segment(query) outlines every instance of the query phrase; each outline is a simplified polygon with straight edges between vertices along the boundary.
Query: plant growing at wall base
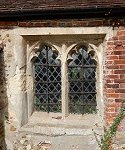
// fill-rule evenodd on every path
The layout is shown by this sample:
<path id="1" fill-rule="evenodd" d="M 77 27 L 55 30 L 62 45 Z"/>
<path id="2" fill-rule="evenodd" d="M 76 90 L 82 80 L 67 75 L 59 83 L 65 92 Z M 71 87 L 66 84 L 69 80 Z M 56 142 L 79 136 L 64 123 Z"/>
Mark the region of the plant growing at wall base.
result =
<path id="1" fill-rule="evenodd" d="M 102 150 L 112 150 L 112 144 L 113 138 L 116 134 L 117 129 L 121 122 L 125 117 L 125 108 L 124 104 L 125 102 L 124 99 L 122 102 L 122 106 L 119 113 L 115 119 L 114 120 L 110 127 L 108 129 L 104 128 L 104 135 L 102 136 L 100 141 L 98 140 L 97 135 L 94 131 L 94 134 L 96 138 L 96 140 L 98 144 L 101 149 Z"/>

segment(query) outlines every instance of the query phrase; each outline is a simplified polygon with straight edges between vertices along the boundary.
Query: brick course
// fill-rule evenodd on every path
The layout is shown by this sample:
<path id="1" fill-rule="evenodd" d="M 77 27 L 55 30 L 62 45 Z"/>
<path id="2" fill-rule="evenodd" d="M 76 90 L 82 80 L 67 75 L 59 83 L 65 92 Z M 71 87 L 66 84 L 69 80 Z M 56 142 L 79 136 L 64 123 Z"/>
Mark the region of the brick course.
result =
<path id="1" fill-rule="evenodd" d="M 125 19 L 120 19 L 116 20 L 112 19 L 55 19 L 53 20 L 37 20 L 15 21 L 0 21 L 0 28 L 13 28 L 18 26 L 19 27 L 89 27 L 110 26 L 115 27 L 124 26 L 125 24 Z M 119 40 L 116 36 L 111 39 L 108 40 L 110 41 L 106 44 L 108 44 L 110 49 L 116 50 L 116 54 L 118 50 L 120 51 L 121 49 L 121 52 L 123 48 L 121 47 L 115 47 L 115 45 L 119 45 L 124 44 L 125 46 L 125 35 L 124 37 L 123 32 L 121 29 L 122 34 L 118 37 L 120 38 Z M 121 39 L 123 41 L 118 41 Z"/>

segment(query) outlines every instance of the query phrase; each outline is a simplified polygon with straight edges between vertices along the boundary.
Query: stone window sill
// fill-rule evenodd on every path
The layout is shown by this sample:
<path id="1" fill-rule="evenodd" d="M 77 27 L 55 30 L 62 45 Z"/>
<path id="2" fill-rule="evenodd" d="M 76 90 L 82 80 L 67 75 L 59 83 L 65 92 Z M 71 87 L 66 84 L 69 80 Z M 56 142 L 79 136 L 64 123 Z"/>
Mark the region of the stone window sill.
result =
<path id="1" fill-rule="evenodd" d="M 102 123 L 97 114 L 93 114 L 79 115 L 70 114 L 68 117 L 62 118 L 61 113 L 50 113 L 38 112 L 34 112 L 32 116 L 30 118 L 28 123 L 22 127 L 21 126 L 20 131 L 22 131 L 44 135 L 58 136 L 59 135 L 88 135 L 93 134 L 93 133 L 92 129 L 99 133 L 102 131 Z"/>

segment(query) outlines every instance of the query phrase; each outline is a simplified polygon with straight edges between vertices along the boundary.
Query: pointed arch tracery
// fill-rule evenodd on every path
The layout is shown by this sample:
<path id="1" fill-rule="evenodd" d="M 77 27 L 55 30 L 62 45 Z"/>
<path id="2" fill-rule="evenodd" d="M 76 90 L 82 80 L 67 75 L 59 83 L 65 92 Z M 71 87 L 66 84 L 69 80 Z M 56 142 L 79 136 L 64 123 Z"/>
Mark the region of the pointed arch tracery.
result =
<path id="1" fill-rule="evenodd" d="M 35 41 L 37 42 L 33 43 L 33 45 L 28 48 L 28 60 L 29 62 L 33 60 L 34 58 L 38 57 L 39 53 L 39 50 L 43 48 L 45 45 L 49 47 L 51 47 L 52 50 L 57 52 L 58 54 L 58 59 L 60 55 L 60 47 L 56 45 L 55 45 L 48 41 L 44 41 L 44 42 L 40 40 L 41 41 Z"/>
<path id="2" fill-rule="evenodd" d="M 82 114 L 87 113 L 92 113 L 96 111 L 96 104 L 97 106 L 96 97 L 96 73 L 97 61 L 95 60 L 96 56 L 95 47 L 93 49 L 93 45 L 91 45 L 85 46 L 80 43 L 74 47 L 75 48 L 70 51 L 69 50 L 68 59 L 68 73 L 69 91 L 69 112 L 72 113 Z"/>
<path id="3" fill-rule="evenodd" d="M 37 111 L 56 112 L 60 112 L 61 110 L 61 63 L 59 59 L 57 59 L 58 55 L 58 51 L 57 50 L 52 48 L 52 46 L 48 45 L 43 45 L 43 43 L 40 47 L 39 51 L 37 51 L 38 55 L 34 62 L 35 78 L 35 107 Z"/>

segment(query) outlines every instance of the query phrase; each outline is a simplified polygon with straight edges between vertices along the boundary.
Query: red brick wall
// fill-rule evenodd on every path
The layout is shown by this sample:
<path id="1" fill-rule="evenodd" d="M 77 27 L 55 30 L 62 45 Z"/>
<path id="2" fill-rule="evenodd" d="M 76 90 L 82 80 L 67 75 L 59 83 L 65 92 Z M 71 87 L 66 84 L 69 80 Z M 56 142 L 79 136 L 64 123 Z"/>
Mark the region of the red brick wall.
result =
<path id="1" fill-rule="evenodd" d="M 118 29 L 116 36 L 112 37 L 107 43 L 106 60 L 105 64 L 106 70 L 104 71 L 105 73 L 105 94 L 106 102 L 105 100 L 106 108 L 106 119 L 108 124 L 111 124 L 113 120 L 117 115 L 120 109 L 122 103 L 121 102 L 122 99 L 125 99 L 125 28 L 121 29 Z"/>
<path id="2" fill-rule="evenodd" d="M 10 21 L 12 22 L 8 21 L 10 22 L 1 21 L 0 24 L 1 27 L 19 26 L 20 27 L 78 27 L 93 26 L 103 26 L 101 25 L 105 24 L 106 21 L 104 20 L 82 20 L 84 19 L 76 20 L 68 19 L 70 20 L 65 20 L 61 19 L 63 20 L 45 20 L 39 21 L 41 20 L 25 21 Z"/>
<path id="3" fill-rule="evenodd" d="M 105 26 L 117 26 L 117 27 L 121 25 L 125 25 L 125 19 L 116 19 L 118 20 L 114 19 L 62 19 L 58 20 L 39 20 L 23 21 L 0 21 L 0 28 L 7 28 L 11 27 L 12 28 L 17 26 L 22 27 L 88 27 Z"/>

